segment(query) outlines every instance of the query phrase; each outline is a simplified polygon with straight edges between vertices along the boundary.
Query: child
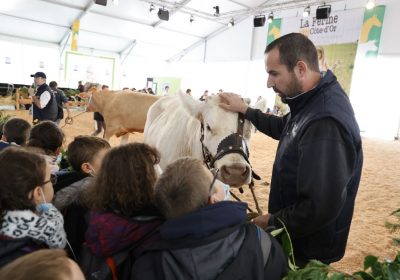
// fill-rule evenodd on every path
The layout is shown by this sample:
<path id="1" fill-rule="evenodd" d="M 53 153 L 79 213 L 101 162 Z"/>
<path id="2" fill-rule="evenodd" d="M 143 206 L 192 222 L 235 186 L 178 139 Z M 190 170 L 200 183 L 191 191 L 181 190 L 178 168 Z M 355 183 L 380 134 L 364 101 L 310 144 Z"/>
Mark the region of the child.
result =
<path id="1" fill-rule="evenodd" d="M 52 186 L 54 177 L 51 177 L 50 168 L 42 156 L 24 150 L 19 148 L 9 147 L 0 153 L 0 235 L 0 266 L 1 266 L 19 257 L 39 248 L 64 248 L 66 244 L 66 235 L 63 226 L 63 218 L 61 214 L 51 203 L 53 196 L 53 190 Z"/>
<path id="2" fill-rule="evenodd" d="M 46 249 L 44 250 L 40 250 L 25 256 L 21 257 L 4 267 L 0 271 L 0 279 L 29 280 L 83 280 L 85 279 L 78 265 L 73 261 L 67 257 L 65 251 L 58 249 Z"/>
<path id="3" fill-rule="evenodd" d="M 43 121 L 33 127 L 28 141 L 28 146 L 31 147 L 38 148 L 44 152 L 45 159 L 49 163 L 51 170 L 52 175 L 59 170 L 57 159 L 61 151 L 62 146 L 64 139 L 64 134 L 62 130 L 53 122 L 49 121 Z"/>
<path id="4" fill-rule="evenodd" d="M 28 138 L 31 127 L 31 126 L 26 120 L 18 118 L 12 118 L 5 123 L 3 127 L 3 134 L 1 138 L 0 145 L 0 151 L 6 147 L 11 146 L 9 145 L 23 146 L 25 145 Z"/>
<path id="5" fill-rule="evenodd" d="M 87 223 L 84 217 L 88 209 L 82 204 L 81 199 L 82 194 L 100 168 L 101 163 L 105 154 L 111 148 L 108 142 L 101 138 L 89 136 L 78 136 L 69 144 L 67 152 L 68 160 L 74 171 L 65 173 L 61 176 L 59 176 L 60 171 L 56 173 L 59 178 L 63 178 L 63 183 L 64 187 L 55 193 L 54 205 L 64 214 L 64 227 L 73 250 L 76 255 L 79 255 L 84 239 L 84 235 L 87 228 Z M 69 185 L 65 186 L 67 181 Z M 57 184 L 58 189 L 61 187 Z"/>
<path id="6" fill-rule="evenodd" d="M 130 255 L 134 257 L 140 254 L 143 248 L 158 239 L 158 228 L 162 220 L 154 204 L 154 185 L 157 178 L 156 167 L 159 161 L 159 152 L 144 143 L 132 143 L 111 149 L 109 153 L 105 156 L 98 175 L 85 194 L 87 202 L 91 209 L 88 229 L 85 236 L 87 248 L 95 257 L 102 258 L 111 257 L 115 254 L 129 248 L 133 248 Z M 129 275 L 124 274 L 122 269 L 117 269 L 118 279 L 129 279 Z M 87 269 L 83 266 L 84 273 L 88 275 L 94 272 Z"/>

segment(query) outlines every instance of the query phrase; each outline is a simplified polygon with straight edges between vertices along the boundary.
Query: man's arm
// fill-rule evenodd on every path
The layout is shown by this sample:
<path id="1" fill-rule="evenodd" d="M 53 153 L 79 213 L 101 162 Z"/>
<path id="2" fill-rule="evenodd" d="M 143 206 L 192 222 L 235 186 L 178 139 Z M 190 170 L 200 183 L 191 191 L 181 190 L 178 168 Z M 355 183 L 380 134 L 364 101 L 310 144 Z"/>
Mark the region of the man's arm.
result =
<path id="1" fill-rule="evenodd" d="M 272 115 L 265 114 L 261 110 L 248 107 L 245 113 L 245 118 L 252 122 L 252 123 L 258 130 L 267 135 L 277 140 L 279 140 L 286 123 L 288 115 L 283 117 L 279 117 Z"/>
<path id="2" fill-rule="evenodd" d="M 32 99 L 33 103 L 34 101 L 35 106 L 39 108 L 40 109 L 44 108 L 48 103 L 50 100 L 50 94 L 47 90 L 40 95 L 41 96 L 31 95 Z"/>
<path id="3" fill-rule="evenodd" d="M 356 160 L 356 151 L 350 135 L 334 120 L 330 118 L 316 121 L 310 125 L 300 140 L 299 145 L 299 161 L 297 178 L 297 202 L 292 205 L 273 214 L 269 224 L 278 224 L 275 218 L 280 218 L 285 224 L 293 238 L 297 238 L 308 235 L 322 228 L 334 220 L 340 213 L 347 197 L 347 191 L 346 187 L 352 175 Z"/>
<path id="4" fill-rule="evenodd" d="M 219 95 L 221 99 L 219 106 L 229 111 L 237 112 L 244 114 L 245 118 L 252 122 L 255 127 L 260 131 L 269 136 L 275 139 L 279 139 L 282 132 L 287 119 L 286 117 L 282 118 L 265 114 L 260 111 L 261 110 L 251 108 L 244 102 L 240 96 L 232 93 L 220 93 Z"/>

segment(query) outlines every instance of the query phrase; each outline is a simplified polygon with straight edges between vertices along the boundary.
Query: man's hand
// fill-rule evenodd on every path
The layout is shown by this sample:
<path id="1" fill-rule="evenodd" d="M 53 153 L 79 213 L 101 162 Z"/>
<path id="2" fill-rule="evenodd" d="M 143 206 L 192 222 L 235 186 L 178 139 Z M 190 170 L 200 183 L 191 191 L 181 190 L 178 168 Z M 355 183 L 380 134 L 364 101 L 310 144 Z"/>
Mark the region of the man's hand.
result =
<path id="1" fill-rule="evenodd" d="M 229 111 L 236 112 L 240 112 L 244 114 L 245 114 L 246 110 L 247 110 L 248 106 L 241 98 L 240 96 L 232 93 L 220 93 L 219 95 L 221 99 L 221 101 L 219 105 L 220 107 Z"/>
<path id="2" fill-rule="evenodd" d="M 252 220 L 253 224 L 254 222 L 255 224 L 263 229 L 266 229 L 268 226 L 268 222 L 271 215 L 269 214 L 264 214 L 266 215 L 262 215 L 257 217 Z"/>
<path id="3" fill-rule="evenodd" d="M 28 89 L 29 96 L 31 96 L 31 97 L 35 95 L 34 88 L 30 87 Z"/>

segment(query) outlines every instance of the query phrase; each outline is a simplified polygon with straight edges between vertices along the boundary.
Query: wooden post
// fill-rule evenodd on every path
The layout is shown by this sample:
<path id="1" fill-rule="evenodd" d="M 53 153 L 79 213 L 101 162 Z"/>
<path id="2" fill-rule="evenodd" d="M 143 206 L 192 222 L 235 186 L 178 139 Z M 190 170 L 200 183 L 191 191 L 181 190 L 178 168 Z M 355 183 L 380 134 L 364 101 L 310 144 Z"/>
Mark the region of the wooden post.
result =
<path id="1" fill-rule="evenodd" d="M 20 102 L 19 104 L 20 96 L 20 91 L 18 87 L 16 90 L 16 103 L 15 107 L 16 105 L 16 110 L 20 110 Z"/>

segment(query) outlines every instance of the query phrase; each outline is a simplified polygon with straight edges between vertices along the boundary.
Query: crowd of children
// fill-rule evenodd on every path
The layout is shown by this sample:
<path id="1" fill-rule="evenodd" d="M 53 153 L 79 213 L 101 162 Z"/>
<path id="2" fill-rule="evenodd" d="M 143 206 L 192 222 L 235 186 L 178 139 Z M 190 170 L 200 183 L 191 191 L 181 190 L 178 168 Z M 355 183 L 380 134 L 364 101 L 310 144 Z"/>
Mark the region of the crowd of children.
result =
<path id="1" fill-rule="evenodd" d="M 230 201 L 222 183 L 204 165 L 199 159 L 183 158 L 172 163 L 162 172 L 158 165 L 160 158 L 158 151 L 144 143 L 132 143 L 111 148 L 106 140 L 92 136 L 77 136 L 68 146 L 66 154 L 69 165 L 67 169 L 59 169 L 60 156 L 64 141 L 64 133 L 54 122 L 44 121 L 32 127 L 23 120 L 14 117 L 4 125 L 0 157 L 0 279 L 210 279 L 281 279 L 286 273 L 286 259 L 280 246 L 271 235 L 255 225 L 246 221 L 246 203 Z"/>

